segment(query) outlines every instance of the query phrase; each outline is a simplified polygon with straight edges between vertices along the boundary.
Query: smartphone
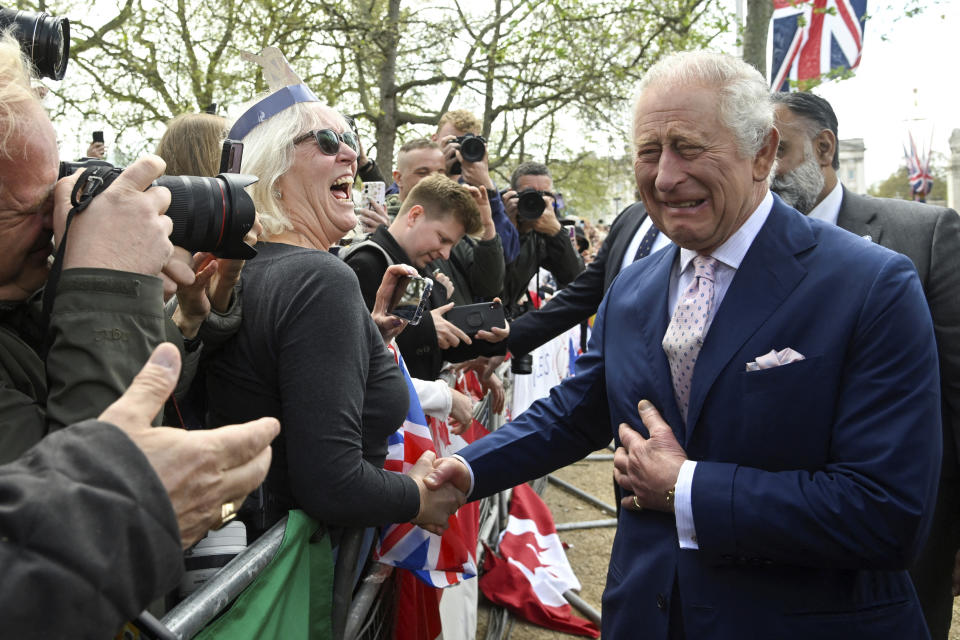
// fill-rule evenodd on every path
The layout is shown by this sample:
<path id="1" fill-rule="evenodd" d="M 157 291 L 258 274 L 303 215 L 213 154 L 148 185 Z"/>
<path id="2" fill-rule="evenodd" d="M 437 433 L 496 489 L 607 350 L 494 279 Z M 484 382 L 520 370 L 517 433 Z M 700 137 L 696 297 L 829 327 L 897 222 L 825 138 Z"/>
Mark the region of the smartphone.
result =
<path id="1" fill-rule="evenodd" d="M 221 161 L 219 169 L 220 174 L 228 173 L 239 174 L 241 168 L 243 149 L 243 143 L 235 140 L 226 139 L 223 144 L 221 156 Z"/>
<path id="2" fill-rule="evenodd" d="M 429 278 L 425 278 L 418 276 L 405 276 L 398 281 L 392 298 L 387 310 L 389 314 L 408 320 L 410 325 L 416 325 L 420 322 L 433 286 L 433 281 Z"/>
<path id="3" fill-rule="evenodd" d="M 455 306 L 444 315 L 445 319 L 464 331 L 468 336 L 472 337 L 478 332 L 482 330 L 488 331 L 494 327 L 506 328 L 506 322 L 503 308 L 500 302 L 487 302 L 469 305 Z"/>
<path id="4" fill-rule="evenodd" d="M 371 202 L 375 202 L 381 206 L 385 205 L 385 194 L 386 186 L 384 182 L 378 181 L 371 181 L 369 182 L 364 182 L 362 186 L 361 207 L 369 209 Z"/>
<path id="5" fill-rule="evenodd" d="M 94 143 L 104 143 L 104 136 L 103 131 L 93 131 L 92 135 Z"/>

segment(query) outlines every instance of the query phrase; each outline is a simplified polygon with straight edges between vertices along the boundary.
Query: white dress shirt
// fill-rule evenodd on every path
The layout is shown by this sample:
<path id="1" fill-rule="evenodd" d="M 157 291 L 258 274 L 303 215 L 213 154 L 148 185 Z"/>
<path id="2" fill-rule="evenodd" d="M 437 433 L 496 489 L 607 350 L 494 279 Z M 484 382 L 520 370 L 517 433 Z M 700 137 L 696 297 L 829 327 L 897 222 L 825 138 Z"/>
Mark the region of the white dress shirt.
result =
<path id="1" fill-rule="evenodd" d="M 704 328 L 705 336 L 744 257 L 770 213 L 773 203 L 773 195 L 768 191 L 758 208 L 753 213 L 733 235 L 710 254 L 718 261 L 715 271 L 714 301 Z M 681 467 L 675 490 L 674 508 L 680 549 L 698 549 L 692 511 L 692 483 L 696 462 L 688 460 Z M 675 262 L 671 273 L 668 308 L 674 309 L 683 292 L 695 278 L 695 270 L 689 266 L 698 252 L 681 248 L 679 254 L 679 261 Z"/>
<path id="2" fill-rule="evenodd" d="M 773 195 L 768 191 L 757 209 L 729 239 L 710 254 L 719 261 L 715 272 L 714 303 L 704 330 L 707 331 L 746 253 L 768 217 L 773 205 Z M 675 490 L 675 511 L 680 548 L 698 549 L 693 521 L 691 498 L 692 480 L 696 462 L 687 460 L 682 465 Z M 694 278 L 694 269 L 689 268 L 697 252 L 681 248 L 679 254 L 679 261 L 674 264 L 669 283 L 670 288 L 668 300 L 669 308 L 674 308 L 682 293 Z M 474 489 L 474 473 L 469 463 L 457 453 L 453 455 L 466 465 L 470 478 L 468 498 Z M 638 234 L 646 233 L 642 224 Z M 667 237 L 661 232 L 657 240 Z M 644 222 L 649 229 L 649 217 Z M 654 251 L 658 249 L 655 243 Z"/>
<path id="3" fill-rule="evenodd" d="M 842 202 L 843 192 L 841 182 L 838 180 L 835 186 L 826 197 L 809 212 L 808 217 L 819 219 L 829 223 L 833 225 L 837 225 L 838 215 Z"/>
<path id="4" fill-rule="evenodd" d="M 633 263 L 635 257 L 643 238 L 652 226 L 653 222 L 648 214 L 641 224 L 628 246 L 624 255 L 620 268 L 621 271 Z M 672 244 L 671 240 L 667 236 L 661 232 L 656 237 L 649 253 L 652 254 Z"/>

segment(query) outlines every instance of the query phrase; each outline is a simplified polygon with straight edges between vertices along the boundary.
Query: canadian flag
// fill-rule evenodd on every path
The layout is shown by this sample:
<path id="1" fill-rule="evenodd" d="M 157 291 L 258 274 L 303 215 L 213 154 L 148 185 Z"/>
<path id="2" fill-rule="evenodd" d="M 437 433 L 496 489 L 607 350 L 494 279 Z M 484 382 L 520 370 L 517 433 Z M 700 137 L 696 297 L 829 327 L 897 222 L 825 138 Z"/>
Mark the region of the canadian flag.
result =
<path id="1" fill-rule="evenodd" d="M 507 526 L 500 537 L 498 545 L 499 557 L 489 550 L 484 561 L 484 572 L 479 581 L 480 588 L 490 601 L 506 608 L 512 613 L 532 623 L 558 631 L 597 638 L 600 632 L 593 623 L 573 615 L 572 609 L 563 596 L 564 591 L 580 589 L 580 585 L 570 566 L 556 531 L 551 513 L 541 498 L 525 483 L 513 489 Z"/>

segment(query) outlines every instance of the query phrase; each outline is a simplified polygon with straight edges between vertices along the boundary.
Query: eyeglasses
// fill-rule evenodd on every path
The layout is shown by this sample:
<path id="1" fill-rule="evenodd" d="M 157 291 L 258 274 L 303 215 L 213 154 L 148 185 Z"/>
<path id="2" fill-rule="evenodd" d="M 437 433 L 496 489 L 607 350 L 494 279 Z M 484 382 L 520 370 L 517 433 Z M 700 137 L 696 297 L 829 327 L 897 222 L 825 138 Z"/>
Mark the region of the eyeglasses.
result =
<path id="1" fill-rule="evenodd" d="M 358 151 L 359 147 L 357 138 L 354 132 L 348 131 L 341 134 L 331 129 L 322 129 L 308 132 L 299 136 L 293 140 L 293 144 L 297 145 L 305 141 L 310 138 L 314 138 L 321 152 L 326 155 L 333 156 L 337 155 L 339 151 L 341 141 L 354 151 Z"/>

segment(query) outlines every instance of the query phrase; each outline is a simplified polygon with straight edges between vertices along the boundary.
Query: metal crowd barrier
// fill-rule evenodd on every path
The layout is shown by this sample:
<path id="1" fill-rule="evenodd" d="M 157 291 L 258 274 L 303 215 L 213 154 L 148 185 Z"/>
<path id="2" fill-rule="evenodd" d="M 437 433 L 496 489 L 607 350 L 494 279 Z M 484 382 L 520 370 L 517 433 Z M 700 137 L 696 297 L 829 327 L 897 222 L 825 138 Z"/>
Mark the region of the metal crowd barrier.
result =
<path id="1" fill-rule="evenodd" d="M 228 607 L 239 595 L 266 567 L 274 557 L 283 540 L 287 518 L 285 517 L 234 558 L 208 581 L 166 614 L 160 622 L 177 640 L 190 640 Z M 370 561 L 354 590 L 354 580 L 342 578 L 334 586 L 332 620 L 335 640 L 376 640 L 392 638 L 395 617 L 394 602 L 394 568 Z M 482 563 L 483 541 L 494 547 L 506 522 L 510 491 L 480 501 L 480 534 L 478 542 L 478 565 Z M 353 567 L 359 564 L 359 555 L 365 548 L 348 536 L 341 541 L 337 563 L 340 567 Z M 490 395 L 474 407 L 474 417 L 492 432 L 503 424 L 503 416 L 492 412 Z M 504 609 L 498 614 L 492 615 L 487 638 L 502 637 L 503 630 L 509 633 L 512 622 Z M 344 571 L 340 573 L 353 577 L 353 571 Z M 496 628 L 497 635 L 489 634 Z"/>
<path id="2" fill-rule="evenodd" d="M 220 613 L 228 607 L 236 598 L 260 573 L 272 560 L 280 546 L 285 532 L 287 518 L 285 515 L 282 519 L 235 557 L 209 580 L 165 615 L 160 622 L 179 640 L 188 640 L 196 635 Z"/>

